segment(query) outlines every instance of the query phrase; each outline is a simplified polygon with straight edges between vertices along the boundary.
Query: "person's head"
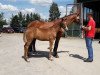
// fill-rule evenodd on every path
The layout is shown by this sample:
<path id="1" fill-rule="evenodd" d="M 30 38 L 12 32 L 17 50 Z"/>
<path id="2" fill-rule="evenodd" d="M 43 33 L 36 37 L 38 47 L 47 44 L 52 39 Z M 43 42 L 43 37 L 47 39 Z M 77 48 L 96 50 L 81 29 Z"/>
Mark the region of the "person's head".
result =
<path id="1" fill-rule="evenodd" d="M 87 16 L 90 20 L 91 17 L 93 17 L 93 13 L 91 12 L 92 13 L 88 13 Z"/>

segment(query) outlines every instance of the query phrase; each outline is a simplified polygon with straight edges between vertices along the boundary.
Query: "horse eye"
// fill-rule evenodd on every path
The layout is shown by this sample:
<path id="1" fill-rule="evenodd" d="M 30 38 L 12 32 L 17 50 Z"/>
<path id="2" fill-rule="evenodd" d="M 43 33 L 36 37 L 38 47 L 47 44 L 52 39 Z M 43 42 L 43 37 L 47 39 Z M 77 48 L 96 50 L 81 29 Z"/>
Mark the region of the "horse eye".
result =
<path id="1" fill-rule="evenodd" d="M 67 20 L 67 19 L 68 18 L 64 19 Z"/>

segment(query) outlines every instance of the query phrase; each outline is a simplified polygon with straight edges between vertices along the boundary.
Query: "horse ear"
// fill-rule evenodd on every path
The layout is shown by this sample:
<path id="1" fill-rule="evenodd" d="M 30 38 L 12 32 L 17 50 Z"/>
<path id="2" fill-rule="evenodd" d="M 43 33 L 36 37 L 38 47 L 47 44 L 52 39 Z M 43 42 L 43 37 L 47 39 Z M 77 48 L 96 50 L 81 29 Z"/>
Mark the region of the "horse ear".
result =
<path id="1" fill-rule="evenodd" d="M 66 17 L 68 16 L 64 16 L 62 19 L 62 21 L 68 19 Z"/>
<path id="2" fill-rule="evenodd" d="M 62 17 L 62 22 L 64 20 Z"/>

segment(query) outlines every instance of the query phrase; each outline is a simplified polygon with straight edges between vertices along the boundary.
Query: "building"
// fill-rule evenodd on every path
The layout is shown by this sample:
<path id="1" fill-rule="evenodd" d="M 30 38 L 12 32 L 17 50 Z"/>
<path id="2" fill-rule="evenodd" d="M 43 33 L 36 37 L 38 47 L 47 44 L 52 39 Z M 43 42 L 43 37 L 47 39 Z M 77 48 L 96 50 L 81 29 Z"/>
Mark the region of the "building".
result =
<path id="1" fill-rule="evenodd" d="M 3 25 L 3 28 L 7 28 L 11 26 L 9 25 Z"/>
<path id="2" fill-rule="evenodd" d="M 75 0 L 75 2 L 81 4 L 81 18 L 82 24 L 86 24 L 87 23 L 87 19 L 86 14 L 90 12 L 93 12 L 93 16 L 95 21 L 96 21 L 96 28 L 100 28 L 100 0 Z M 98 39 L 100 39 L 100 33 L 96 33 L 96 34 L 95 38 Z"/>

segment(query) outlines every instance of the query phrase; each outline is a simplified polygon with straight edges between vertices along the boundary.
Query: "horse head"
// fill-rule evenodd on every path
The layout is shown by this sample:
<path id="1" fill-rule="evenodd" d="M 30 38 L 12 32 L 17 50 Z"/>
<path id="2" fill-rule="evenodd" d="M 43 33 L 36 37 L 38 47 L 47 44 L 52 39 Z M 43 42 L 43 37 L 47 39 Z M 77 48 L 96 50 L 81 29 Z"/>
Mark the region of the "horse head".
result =
<path id="1" fill-rule="evenodd" d="M 79 23 L 79 13 L 73 13 L 75 14 L 71 14 L 62 18 L 63 19 L 63 23 L 66 27 L 67 26 L 74 22 Z"/>

